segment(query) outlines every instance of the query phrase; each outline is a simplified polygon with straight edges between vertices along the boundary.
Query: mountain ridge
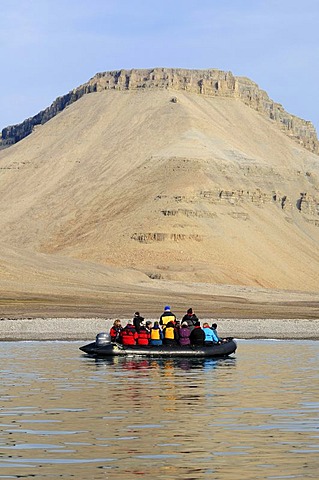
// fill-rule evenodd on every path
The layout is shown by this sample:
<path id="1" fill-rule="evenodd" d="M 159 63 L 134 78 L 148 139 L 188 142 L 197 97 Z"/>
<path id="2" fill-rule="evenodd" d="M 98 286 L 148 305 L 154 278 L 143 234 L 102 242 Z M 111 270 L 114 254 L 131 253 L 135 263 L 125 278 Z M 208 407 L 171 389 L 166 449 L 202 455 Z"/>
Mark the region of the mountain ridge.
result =
<path id="1" fill-rule="evenodd" d="M 225 72 L 217 69 L 195 70 L 167 68 L 153 68 L 149 69 L 138 69 L 111 71 L 98 73 L 87 82 L 58 98 L 46 109 L 18 124 L 6 127 L 2 129 L 0 141 L 0 148 L 7 147 L 30 135 L 36 126 L 44 124 L 74 102 L 78 101 L 84 95 L 109 89 L 122 90 L 133 90 L 159 88 L 169 89 L 173 92 L 184 91 L 210 97 L 226 97 L 237 98 L 275 123 L 282 131 L 296 142 L 315 154 L 319 154 L 319 144 L 315 128 L 312 123 L 286 112 L 282 105 L 271 100 L 265 91 L 261 90 L 256 83 L 245 77 L 236 77 L 230 72 Z"/>

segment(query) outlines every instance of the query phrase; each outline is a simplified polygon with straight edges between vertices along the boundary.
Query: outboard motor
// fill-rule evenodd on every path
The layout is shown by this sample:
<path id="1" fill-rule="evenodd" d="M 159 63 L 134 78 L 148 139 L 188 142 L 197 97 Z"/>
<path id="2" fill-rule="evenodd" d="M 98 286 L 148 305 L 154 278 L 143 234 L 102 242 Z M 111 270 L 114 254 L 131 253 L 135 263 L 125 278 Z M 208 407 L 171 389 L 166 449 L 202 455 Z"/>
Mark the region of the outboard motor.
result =
<path id="1" fill-rule="evenodd" d="M 111 345 L 111 337 L 109 333 L 105 333 L 103 332 L 96 335 L 96 346 L 104 346 Z"/>

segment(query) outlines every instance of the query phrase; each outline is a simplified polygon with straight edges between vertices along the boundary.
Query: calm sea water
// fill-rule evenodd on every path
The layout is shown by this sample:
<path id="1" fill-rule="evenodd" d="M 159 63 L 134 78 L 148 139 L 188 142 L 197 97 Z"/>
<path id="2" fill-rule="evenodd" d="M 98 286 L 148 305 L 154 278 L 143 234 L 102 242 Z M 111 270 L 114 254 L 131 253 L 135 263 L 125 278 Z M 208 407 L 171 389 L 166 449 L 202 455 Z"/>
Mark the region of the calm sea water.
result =
<path id="1" fill-rule="evenodd" d="M 75 479 L 79 480 L 98 479 L 240 479 L 318 479 L 319 472 L 319 342 L 305 341 L 239 341 L 236 357 L 225 360 L 155 360 L 124 358 L 96 361 L 83 355 L 77 348 L 84 342 L 34 342 L 0 343 L 1 386 L 0 397 L 0 478 Z"/>

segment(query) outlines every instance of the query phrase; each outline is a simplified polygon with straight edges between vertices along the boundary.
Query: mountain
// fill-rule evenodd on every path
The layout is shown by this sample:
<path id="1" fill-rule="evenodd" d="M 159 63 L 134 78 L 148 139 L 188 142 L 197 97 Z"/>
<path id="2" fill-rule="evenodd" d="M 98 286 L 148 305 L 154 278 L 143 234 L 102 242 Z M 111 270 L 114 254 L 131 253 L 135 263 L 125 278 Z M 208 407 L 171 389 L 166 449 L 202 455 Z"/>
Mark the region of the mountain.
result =
<path id="1" fill-rule="evenodd" d="M 199 293 L 201 284 L 233 285 L 266 289 L 318 292 L 319 268 L 319 171 L 318 140 L 311 124 L 286 113 L 252 82 L 224 72 L 156 69 L 101 73 L 77 90 L 84 91 L 41 125 L 32 124 L 32 133 L 0 152 L 0 268 L 2 272 L 2 292 L 29 295 L 61 295 L 66 292 L 75 297 L 86 291 L 94 298 L 94 292 L 112 291 L 116 295 L 141 288 L 139 295 L 156 297 L 162 288 L 173 292 L 177 281 L 187 289 L 188 283 Z M 247 84 L 250 88 L 251 102 L 247 101 Z"/>

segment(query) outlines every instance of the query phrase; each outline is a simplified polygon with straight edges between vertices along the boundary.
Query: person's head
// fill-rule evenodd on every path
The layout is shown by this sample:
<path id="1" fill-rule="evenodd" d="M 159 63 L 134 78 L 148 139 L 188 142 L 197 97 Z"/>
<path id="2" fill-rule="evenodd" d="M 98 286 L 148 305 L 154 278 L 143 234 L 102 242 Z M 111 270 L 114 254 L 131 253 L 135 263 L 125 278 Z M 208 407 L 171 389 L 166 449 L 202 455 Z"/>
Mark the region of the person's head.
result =
<path id="1" fill-rule="evenodd" d="M 171 310 L 171 307 L 168 305 L 167 304 L 164 308 L 165 313 L 166 312 Z"/>
<path id="2" fill-rule="evenodd" d="M 153 327 L 155 329 L 159 329 L 160 327 L 159 326 L 159 322 L 157 321 L 155 321 Z"/>
<path id="3" fill-rule="evenodd" d="M 140 315 L 140 313 L 139 312 L 135 312 L 134 316 L 137 317 L 141 316 Z"/>
<path id="4" fill-rule="evenodd" d="M 172 326 L 174 329 L 174 323 L 170 321 L 170 322 L 167 323 L 166 326 L 167 327 L 171 328 Z"/>
<path id="5" fill-rule="evenodd" d="M 152 324 L 152 321 L 146 321 L 146 327 L 151 328 Z"/>
<path id="6" fill-rule="evenodd" d="M 186 322 L 182 322 L 181 327 L 185 328 L 188 327 L 188 323 Z"/>
<path id="7" fill-rule="evenodd" d="M 195 327 L 200 327 L 200 321 L 196 321 L 195 323 Z"/>
<path id="8" fill-rule="evenodd" d="M 116 326 L 121 326 L 121 320 L 120 319 L 116 319 L 116 321 L 115 319 L 113 325 Z"/>
<path id="9" fill-rule="evenodd" d="M 209 328 L 209 325 L 206 321 L 203 325 L 203 328 Z"/>
<path id="10" fill-rule="evenodd" d="M 218 324 L 214 323 L 210 326 L 214 329 L 217 329 L 217 325 Z"/>
<path id="11" fill-rule="evenodd" d="M 192 307 L 191 309 L 190 307 L 187 311 L 188 316 L 189 315 L 192 315 L 193 313 Z"/>

